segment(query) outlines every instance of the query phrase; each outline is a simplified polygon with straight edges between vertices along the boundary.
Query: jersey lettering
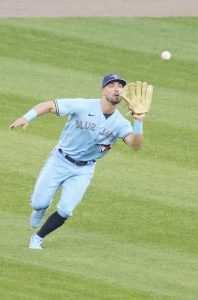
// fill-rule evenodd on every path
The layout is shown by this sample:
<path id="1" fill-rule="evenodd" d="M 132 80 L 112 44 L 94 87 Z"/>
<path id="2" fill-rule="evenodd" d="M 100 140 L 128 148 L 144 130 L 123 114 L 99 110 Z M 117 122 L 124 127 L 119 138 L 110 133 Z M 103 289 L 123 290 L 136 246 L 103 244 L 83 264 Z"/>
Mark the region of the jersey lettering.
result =
<path id="1" fill-rule="evenodd" d="M 83 123 L 82 121 L 76 120 L 76 128 L 84 129 L 86 130 L 95 131 L 96 127 L 96 124 L 92 122 L 89 122 L 87 121 Z"/>
<path id="2" fill-rule="evenodd" d="M 115 138 L 115 137 L 112 132 L 109 131 L 104 128 L 103 131 L 99 132 L 99 134 L 104 136 L 108 139 L 109 139 L 110 142 L 113 142 Z"/>

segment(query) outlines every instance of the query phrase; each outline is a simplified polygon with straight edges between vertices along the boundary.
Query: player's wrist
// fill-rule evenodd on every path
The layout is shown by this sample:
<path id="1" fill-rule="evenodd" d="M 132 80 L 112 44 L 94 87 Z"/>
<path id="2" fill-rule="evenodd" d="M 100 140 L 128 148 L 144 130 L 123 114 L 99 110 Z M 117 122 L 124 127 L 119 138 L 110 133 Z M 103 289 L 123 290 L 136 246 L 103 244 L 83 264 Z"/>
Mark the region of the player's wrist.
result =
<path id="1" fill-rule="evenodd" d="M 134 119 L 134 134 L 143 134 L 143 121 L 142 120 Z"/>
<path id="2" fill-rule="evenodd" d="M 29 122 L 34 119 L 38 116 L 37 112 L 34 108 L 29 111 L 24 115 L 23 114 L 23 118 L 27 120 Z"/>

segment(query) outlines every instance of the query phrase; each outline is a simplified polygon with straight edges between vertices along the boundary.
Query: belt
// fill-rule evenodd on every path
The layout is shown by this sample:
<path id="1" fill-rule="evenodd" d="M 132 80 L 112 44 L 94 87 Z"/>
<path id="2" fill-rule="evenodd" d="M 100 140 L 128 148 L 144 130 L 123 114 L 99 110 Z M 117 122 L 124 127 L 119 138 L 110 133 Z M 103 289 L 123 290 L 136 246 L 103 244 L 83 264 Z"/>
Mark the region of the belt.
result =
<path id="1" fill-rule="evenodd" d="M 89 164 L 92 163 L 97 162 L 94 160 L 85 161 L 75 160 L 68 155 L 69 154 L 64 155 L 62 149 L 58 149 L 58 150 L 64 157 L 65 158 L 74 164 L 78 166 L 84 166 Z"/>

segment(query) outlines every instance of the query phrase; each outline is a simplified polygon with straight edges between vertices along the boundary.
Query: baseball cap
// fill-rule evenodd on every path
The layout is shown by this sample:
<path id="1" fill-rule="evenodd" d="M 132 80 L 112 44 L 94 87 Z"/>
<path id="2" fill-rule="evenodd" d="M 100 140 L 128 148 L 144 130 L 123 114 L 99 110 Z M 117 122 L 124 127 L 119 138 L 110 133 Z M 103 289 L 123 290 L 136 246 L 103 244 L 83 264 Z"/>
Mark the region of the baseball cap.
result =
<path id="1" fill-rule="evenodd" d="M 106 74 L 108 75 L 104 76 L 103 80 L 102 87 L 103 88 L 108 84 L 112 82 L 117 81 L 122 82 L 120 83 L 124 86 L 123 87 L 126 85 L 126 81 L 118 75 L 116 74 Z"/>

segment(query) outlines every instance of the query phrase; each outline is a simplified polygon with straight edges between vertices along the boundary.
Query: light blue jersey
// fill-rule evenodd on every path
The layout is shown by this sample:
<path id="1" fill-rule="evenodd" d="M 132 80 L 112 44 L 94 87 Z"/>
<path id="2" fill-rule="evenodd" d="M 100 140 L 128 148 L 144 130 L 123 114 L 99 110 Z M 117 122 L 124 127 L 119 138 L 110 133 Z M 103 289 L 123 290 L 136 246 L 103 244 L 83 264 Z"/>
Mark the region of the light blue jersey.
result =
<path id="1" fill-rule="evenodd" d="M 106 119 L 101 109 L 101 100 L 97 99 L 59 99 L 54 101 L 56 106 L 57 115 L 63 116 L 68 115 L 68 119 L 60 137 L 58 144 L 52 152 L 42 170 L 37 180 L 31 200 L 32 207 L 36 210 L 45 209 L 49 207 L 56 192 L 61 185 L 62 191 L 60 199 L 57 204 L 57 210 L 59 215 L 65 218 L 72 215 L 72 212 L 81 200 L 89 184 L 94 173 L 96 163 L 92 160 L 98 159 L 105 155 L 118 138 L 124 139 L 128 135 L 132 134 L 133 130 L 131 123 L 122 116 L 117 109 L 116 111 Z M 83 166 L 79 166 L 67 159 L 64 155 L 68 155 L 72 159 L 85 162 L 91 161 L 91 163 Z M 61 153 L 58 149 L 62 149 Z"/>
<path id="2" fill-rule="evenodd" d="M 61 148 L 64 153 L 72 157 L 73 159 L 85 161 L 101 158 L 109 151 L 118 138 L 124 139 L 127 136 L 133 133 L 133 129 L 131 123 L 122 116 L 120 112 L 116 109 L 112 115 L 106 119 L 101 108 L 101 99 L 58 99 L 54 101 L 56 105 L 57 115 L 63 116 L 68 115 L 69 117 L 62 132 L 58 143 L 57 148 Z"/>

